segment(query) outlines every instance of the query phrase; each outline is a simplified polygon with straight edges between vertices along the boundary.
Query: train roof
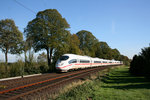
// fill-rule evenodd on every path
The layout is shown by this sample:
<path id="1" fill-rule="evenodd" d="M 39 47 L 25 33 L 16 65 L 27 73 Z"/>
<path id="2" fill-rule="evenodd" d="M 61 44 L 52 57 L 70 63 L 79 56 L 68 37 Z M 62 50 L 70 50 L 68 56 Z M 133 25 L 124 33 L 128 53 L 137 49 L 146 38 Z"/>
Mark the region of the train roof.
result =
<path id="1" fill-rule="evenodd" d="M 84 57 L 86 59 L 87 57 L 88 59 L 93 57 L 79 55 L 73 54 L 64 54 L 63 56 L 75 57 L 83 59 Z"/>
<path id="2" fill-rule="evenodd" d="M 96 60 L 107 61 L 116 62 L 120 62 L 118 61 L 113 59 L 111 60 L 99 58 L 95 57 L 97 58 L 93 58 L 89 56 L 85 56 L 73 54 L 63 54 L 62 56 L 77 57 L 75 58 L 84 59 L 89 59 Z"/>

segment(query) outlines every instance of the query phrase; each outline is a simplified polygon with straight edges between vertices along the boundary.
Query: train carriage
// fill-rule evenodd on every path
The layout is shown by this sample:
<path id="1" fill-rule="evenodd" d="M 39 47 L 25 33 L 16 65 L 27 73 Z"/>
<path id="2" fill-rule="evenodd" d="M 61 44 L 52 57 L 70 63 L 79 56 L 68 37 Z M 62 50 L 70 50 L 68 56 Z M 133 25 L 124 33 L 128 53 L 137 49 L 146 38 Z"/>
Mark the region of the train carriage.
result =
<path id="1" fill-rule="evenodd" d="M 122 63 L 120 61 L 110 60 L 103 59 L 97 58 L 93 58 L 88 56 L 84 56 L 72 54 L 65 54 L 61 56 L 58 60 L 56 64 L 56 69 L 62 72 L 67 72 L 69 70 L 80 69 L 92 67 L 102 66 L 111 65 L 117 65 Z"/>

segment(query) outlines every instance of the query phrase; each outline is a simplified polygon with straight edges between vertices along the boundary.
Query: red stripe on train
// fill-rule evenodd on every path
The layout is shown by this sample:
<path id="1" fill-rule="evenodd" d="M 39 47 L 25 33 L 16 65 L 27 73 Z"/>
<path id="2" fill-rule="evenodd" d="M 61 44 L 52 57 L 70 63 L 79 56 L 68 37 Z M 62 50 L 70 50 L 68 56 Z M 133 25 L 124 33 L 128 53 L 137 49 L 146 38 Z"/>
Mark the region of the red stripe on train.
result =
<path id="1" fill-rule="evenodd" d="M 63 68 L 71 66 L 73 64 L 71 64 L 61 67 L 58 68 Z"/>
<path id="2" fill-rule="evenodd" d="M 97 64 L 103 65 L 103 64 L 110 64 L 110 63 L 79 63 L 74 65 L 97 65 Z M 65 67 L 68 67 L 71 66 L 72 64 L 66 65 L 67 66 L 59 67 L 59 68 L 65 68 Z M 112 64 L 112 63 L 111 64 Z"/>

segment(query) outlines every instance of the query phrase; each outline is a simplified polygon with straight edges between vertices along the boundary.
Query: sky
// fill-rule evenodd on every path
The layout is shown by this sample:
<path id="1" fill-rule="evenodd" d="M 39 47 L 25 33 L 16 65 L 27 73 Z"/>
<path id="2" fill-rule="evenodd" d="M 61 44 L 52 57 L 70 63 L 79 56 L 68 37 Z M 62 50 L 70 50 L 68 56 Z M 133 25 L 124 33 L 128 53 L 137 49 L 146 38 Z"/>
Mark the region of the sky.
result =
<path id="1" fill-rule="evenodd" d="M 131 59 L 135 54 L 139 54 L 140 51 L 141 53 L 141 48 L 148 47 L 150 42 L 150 0 L 0 0 L 0 20 L 3 20 L 7 18 L 9 19 L 13 19 L 14 20 L 16 25 L 19 29 L 22 33 L 23 32 L 29 21 L 33 20 L 36 16 L 36 15 L 39 11 L 43 11 L 47 9 L 57 9 L 62 16 L 64 18 L 65 18 L 70 25 L 70 29 L 69 29 L 72 34 L 77 32 L 81 30 L 86 30 L 91 32 L 99 41 L 103 41 L 107 42 L 110 47 L 114 49 L 115 48 L 117 48 L 120 52 L 122 54 L 129 57 Z M 9 54 L 8 57 L 8 61 L 11 62 L 15 61 L 19 58 L 18 56 Z M 5 61 L 4 55 L 1 51 L 0 54 L 0 59 L 1 61 Z"/>

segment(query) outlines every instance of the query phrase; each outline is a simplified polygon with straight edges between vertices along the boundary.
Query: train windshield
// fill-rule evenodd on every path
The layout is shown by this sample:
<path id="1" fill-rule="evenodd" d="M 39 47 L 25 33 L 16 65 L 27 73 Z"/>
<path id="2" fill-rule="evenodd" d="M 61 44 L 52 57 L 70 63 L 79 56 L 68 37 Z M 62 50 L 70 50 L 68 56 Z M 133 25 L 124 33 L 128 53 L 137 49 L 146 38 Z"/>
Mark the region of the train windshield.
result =
<path id="1" fill-rule="evenodd" d="M 61 56 L 59 60 L 62 61 L 62 60 L 66 60 L 70 57 L 68 56 Z"/>

